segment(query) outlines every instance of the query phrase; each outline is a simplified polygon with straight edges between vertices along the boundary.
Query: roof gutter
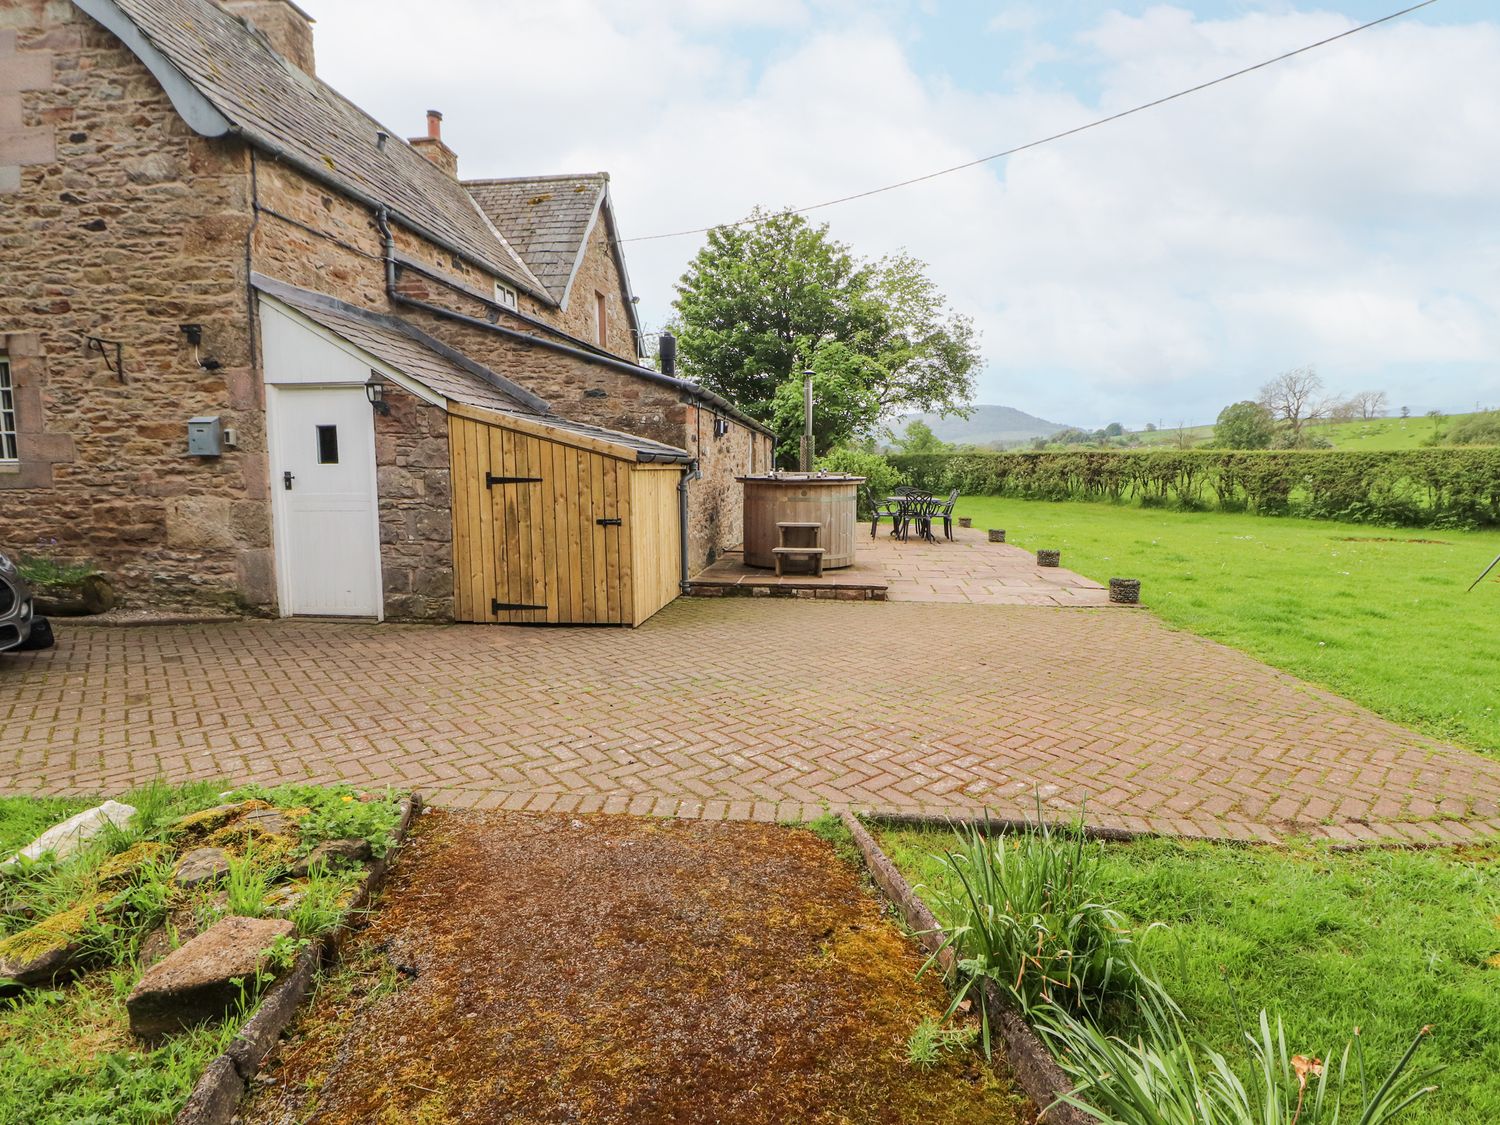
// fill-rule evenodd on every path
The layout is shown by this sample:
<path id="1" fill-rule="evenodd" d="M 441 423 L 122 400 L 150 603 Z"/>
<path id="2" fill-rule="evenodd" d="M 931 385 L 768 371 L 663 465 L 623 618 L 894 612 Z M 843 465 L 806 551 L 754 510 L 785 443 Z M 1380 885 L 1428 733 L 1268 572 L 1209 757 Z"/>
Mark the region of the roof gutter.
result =
<path id="1" fill-rule="evenodd" d="M 519 343 L 541 347 L 690 395 L 699 401 L 733 418 L 741 424 L 763 434 L 774 436 L 774 432 L 747 415 L 726 399 L 692 382 L 665 375 L 611 356 L 603 355 L 546 338 L 506 327 L 497 323 L 406 296 L 398 291 L 394 238 L 389 224 L 390 210 L 380 205 L 376 211 L 376 220 L 385 244 L 384 264 L 387 297 L 395 303 L 423 311 L 438 317 L 496 334 Z"/>

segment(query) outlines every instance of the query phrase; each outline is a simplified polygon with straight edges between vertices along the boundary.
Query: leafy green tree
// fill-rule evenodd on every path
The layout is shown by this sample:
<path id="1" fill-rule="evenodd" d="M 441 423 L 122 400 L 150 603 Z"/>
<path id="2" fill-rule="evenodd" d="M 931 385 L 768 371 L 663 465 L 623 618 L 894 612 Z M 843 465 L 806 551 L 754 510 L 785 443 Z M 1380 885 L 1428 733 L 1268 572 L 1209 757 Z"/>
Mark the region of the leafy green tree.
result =
<path id="1" fill-rule="evenodd" d="M 870 436 L 878 427 L 883 408 L 869 384 L 877 377 L 875 361 L 838 342 L 827 342 L 818 348 L 812 359 L 813 383 L 813 430 L 815 453 Z M 769 424 L 776 433 L 778 458 L 782 464 L 796 464 L 799 458 L 801 437 L 804 429 L 803 379 L 798 375 L 781 382 L 774 393 Z"/>
<path id="2" fill-rule="evenodd" d="M 980 358 L 971 320 L 952 312 L 919 261 L 903 253 L 875 261 L 857 259 L 848 246 L 829 237 L 827 225 L 813 226 L 802 216 L 756 210 L 754 224 L 714 229 L 678 283 L 675 317 L 683 373 L 731 399 L 752 415 L 777 429 L 787 454 L 785 426 L 800 412 L 801 369 L 810 367 L 835 383 L 836 401 L 817 400 L 816 413 L 842 420 L 831 427 L 841 440 L 870 433 L 880 417 L 906 411 L 962 412 L 973 395 L 973 373 Z"/>
<path id="3" fill-rule="evenodd" d="M 912 419 L 906 426 L 902 435 L 896 437 L 895 444 L 898 451 L 904 454 L 927 454 L 949 452 L 953 447 L 936 436 L 929 425 L 919 419 Z"/>
<path id="4" fill-rule="evenodd" d="M 1105 427 L 1103 432 L 1106 437 L 1113 438 L 1122 436 L 1124 432 L 1123 424 L 1117 422 L 1112 422 Z"/>
<path id="5" fill-rule="evenodd" d="M 1447 434 L 1447 440 L 1453 444 L 1482 445 L 1500 445 L 1500 411 L 1491 411 L 1472 415 L 1454 424 Z"/>
<path id="6" fill-rule="evenodd" d="M 1270 449 L 1277 435 L 1276 421 L 1269 409 L 1261 403 L 1250 401 L 1240 401 L 1224 408 L 1217 417 L 1214 429 L 1214 446 L 1225 449 Z"/>

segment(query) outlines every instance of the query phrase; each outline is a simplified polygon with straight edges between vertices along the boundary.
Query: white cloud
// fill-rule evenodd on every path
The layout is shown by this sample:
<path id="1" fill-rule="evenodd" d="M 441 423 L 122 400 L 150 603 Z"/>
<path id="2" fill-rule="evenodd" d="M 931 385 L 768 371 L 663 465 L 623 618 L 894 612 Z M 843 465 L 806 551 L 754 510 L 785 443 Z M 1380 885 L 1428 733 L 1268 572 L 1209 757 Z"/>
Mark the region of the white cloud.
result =
<path id="1" fill-rule="evenodd" d="M 1001 162 L 815 214 L 866 255 L 905 247 L 926 261 L 955 306 L 977 318 L 989 362 L 980 397 L 1078 423 L 1208 417 L 1282 367 L 1313 362 L 1334 385 L 1387 387 L 1393 400 L 1450 408 L 1500 396 L 1500 23 L 1446 26 L 1394 23 L 1193 97 Z M 566 0 L 544 5 L 433 0 L 418 9 L 389 0 L 308 0 L 318 17 L 322 73 L 393 126 L 414 133 L 428 105 L 446 110 L 445 132 L 470 176 L 608 168 L 626 237 L 737 219 L 757 203 L 805 205 L 970 159 L 1224 73 L 1352 26 L 1336 14 L 1285 12 L 1206 21 L 1173 6 L 1102 17 L 1076 40 L 1036 41 L 1001 89 L 963 89 L 915 69 L 907 35 L 920 10 L 819 0 L 766 3 Z M 648 320 L 664 318 L 674 282 L 699 240 L 635 242 L 626 248 Z M 1073 94 L 1048 67 L 1056 54 L 1070 59 Z M 1032 35 L 1039 24 L 1014 20 L 1006 27 Z M 942 28 L 920 24 L 929 43 Z"/>

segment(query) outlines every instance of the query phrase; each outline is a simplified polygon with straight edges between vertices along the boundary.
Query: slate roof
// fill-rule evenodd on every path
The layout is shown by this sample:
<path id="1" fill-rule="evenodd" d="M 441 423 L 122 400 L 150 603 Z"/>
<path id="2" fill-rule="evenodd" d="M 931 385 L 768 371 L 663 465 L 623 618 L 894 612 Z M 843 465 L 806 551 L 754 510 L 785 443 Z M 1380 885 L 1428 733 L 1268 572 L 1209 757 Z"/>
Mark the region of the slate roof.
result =
<path id="1" fill-rule="evenodd" d="M 432 237 L 519 286 L 549 300 L 548 290 L 494 227 L 462 185 L 326 83 L 305 74 L 274 50 L 264 36 L 210 0 L 114 0 L 115 5 L 141 32 L 245 138 L 258 146 L 286 153 L 312 175 L 345 189 L 351 189 L 388 206 L 403 224 Z M 388 138 L 382 148 L 377 139 L 382 131 Z"/>
<path id="2" fill-rule="evenodd" d="M 529 177 L 465 181 L 464 185 L 495 226 L 519 254 L 557 302 L 564 299 L 577 262 L 608 186 L 607 172 L 576 175 Z"/>
<path id="3" fill-rule="evenodd" d="M 251 279 L 256 289 L 290 306 L 319 325 L 448 400 L 539 423 L 559 431 L 603 441 L 630 449 L 640 461 L 689 461 L 690 455 L 684 450 L 648 439 L 567 419 L 554 414 L 546 401 L 471 359 L 401 318 L 377 313 L 255 273 Z"/>

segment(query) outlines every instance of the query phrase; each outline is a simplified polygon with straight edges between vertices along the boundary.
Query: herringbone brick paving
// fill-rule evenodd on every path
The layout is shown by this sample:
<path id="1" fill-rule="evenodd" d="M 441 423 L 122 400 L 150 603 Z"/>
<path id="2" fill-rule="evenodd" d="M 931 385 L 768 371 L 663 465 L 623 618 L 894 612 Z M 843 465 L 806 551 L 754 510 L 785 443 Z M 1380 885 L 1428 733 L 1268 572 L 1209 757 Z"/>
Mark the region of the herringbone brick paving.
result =
<path id="1" fill-rule="evenodd" d="M 637 631 L 274 622 L 145 628 L 64 628 L 56 651 L 0 658 L 0 781 L 7 792 L 115 792 L 158 775 L 413 786 L 450 805 L 760 818 L 804 817 L 819 807 L 1020 815 L 1041 795 L 1059 813 L 1086 800 L 1091 824 L 1242 839 L 1297 832 L 1340 839 L 1455 839 L 1500 832 L 1500 762 L 1425 738 L 1212 642 L 1169 629 L 1145 612 L 942 604 L 678 600 Z"/>

